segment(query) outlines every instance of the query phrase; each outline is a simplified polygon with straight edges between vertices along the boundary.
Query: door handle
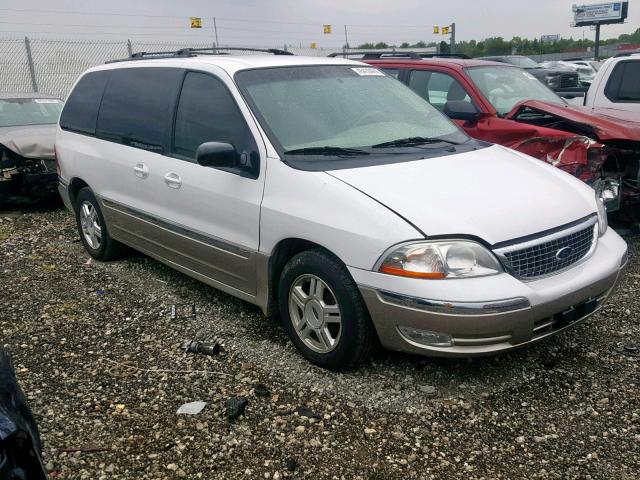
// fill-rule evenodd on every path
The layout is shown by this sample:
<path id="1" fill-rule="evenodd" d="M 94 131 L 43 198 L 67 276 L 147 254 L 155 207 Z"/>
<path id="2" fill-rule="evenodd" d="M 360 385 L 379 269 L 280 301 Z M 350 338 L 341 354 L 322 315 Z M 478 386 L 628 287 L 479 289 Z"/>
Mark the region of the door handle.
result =
<path id="1" fill-rule="evenodd" d="M 181 187 L 182 183 L 182 181 L 180 175 L 174 172 L 169 172 L 164 175 L 164 177 L 165 183 L 171 188 L 177 189 Z"/>
<path id="2" fill-rule="evenodd" d="M 149 170 L 146 164 L 142 163 L 137 163 L 134 167 L 133 169 L 136 176 L 140 178 L 147 178 L 149 173 Z"/>

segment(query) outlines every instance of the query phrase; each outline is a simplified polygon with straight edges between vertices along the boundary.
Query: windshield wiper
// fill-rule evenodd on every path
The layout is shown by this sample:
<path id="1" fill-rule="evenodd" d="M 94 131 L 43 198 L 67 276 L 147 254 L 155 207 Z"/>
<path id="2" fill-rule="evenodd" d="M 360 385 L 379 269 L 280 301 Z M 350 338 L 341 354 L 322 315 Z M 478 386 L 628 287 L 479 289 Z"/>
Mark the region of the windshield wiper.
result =
<path id="1" fill-rule="evenodd" d="M 440 138 L 430 137 L 421 137 L 417 136 L 415 137 L 411 137 L 403 138 L 381 143 L 372 146 L 372 148 L 386 148 L 408 146 L 416 146 L 420 145 L 429 144 L 445 143 L 453 145 L 461 145 L 457 142 L 456 142 Z"/>
<path id="2" fill-rule="evenodd" d="M 347 148 L 332 146 L 324 146 L 320 147 L 308 147 L 284 151 L 284 154 L 289 155 L 315 155 L 338 156 L 348 156 L 369 155 L 369 152 L 363 150 L 352 148 Z"/>

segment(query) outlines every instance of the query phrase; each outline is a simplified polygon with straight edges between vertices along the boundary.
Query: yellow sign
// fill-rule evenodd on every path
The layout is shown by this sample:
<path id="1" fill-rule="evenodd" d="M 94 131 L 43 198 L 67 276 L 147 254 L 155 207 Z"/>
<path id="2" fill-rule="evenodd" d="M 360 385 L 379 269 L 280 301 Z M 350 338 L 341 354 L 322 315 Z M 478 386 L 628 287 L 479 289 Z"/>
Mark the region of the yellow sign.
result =
<path id="1" fill-rule="evenodd" d="M 311 50 L 312 49 L 316 49 L 317 47 L 317 46 L 316 42 L 312 42 L 310 45 Z"/>
<path id="2" fill-rule="evenodd" d="M 439 25 L 438 27 L 437 25 L 433 27 L 433 33 L 435 34 L 439 34 Z"/>
<path id="3" fill-rule="evenodd" d="M 190 17 L 191 28 L 202 28 L 202 19 L 199 17 Z"/>
<path id="4" fill-rule="evenodd" d="M 323 33 L 326 34 L 331 34 L 332 32 L 332 26 L 330 25 L 325 25 L 327 24 L 323 25 Z"/>
<path id="5" fill-rule="evenodd" d="M 446 35 L 450 33 L 450 27 L 448 26 L 443 26 L 441 30 L 441 33 L 444 35 Z"/>

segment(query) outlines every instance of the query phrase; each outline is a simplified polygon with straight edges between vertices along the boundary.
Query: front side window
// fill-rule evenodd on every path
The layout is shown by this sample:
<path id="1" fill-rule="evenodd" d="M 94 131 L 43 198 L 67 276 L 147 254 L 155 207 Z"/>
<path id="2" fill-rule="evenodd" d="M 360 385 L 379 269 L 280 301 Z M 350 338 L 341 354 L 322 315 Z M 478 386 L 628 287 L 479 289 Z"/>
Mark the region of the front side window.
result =
<path id="1" fill-rule="evenodd" d="M 409 84 L 410 88 L 427 101 L 437 108 L 442 111 L 445 105 L 449 101 L 464 101 L 472 104 L 471 99 L 461 84 L 450 75 L 438 72 L 432 72 L 424 70 L 415 70 L 410 73 Z"/>
<path id="2" fill-rule="evenodd" d="M 183 72 L 179 69 L 158 67 L 149 67 L 145 68 L 123 68 L 112 70 L 100 108 L 96 130 L 96 134 L 99 138 L 158 153 L 162 153 L 167 145 L 174 106 Z"/>
<path id="3" fill-rule="evenodd" d="M 180 156 L 190 160 L 195 160 L 195 154 L 198 147 L 205 142 L 220 142 L 232 144 L 241 155 L 255 156 L 257 148 L 254 141 L 253 136 L 246 123 L 243 116 L 231 94 L 221 81 L 208 74 L 193 72 L 189 72 L 186 76 L 182 88 L 177 110 L 174 131 L 173 152 Z"/>
<path id="4" fill-rule="evenodd" d="M 464 143 L 470 139 L 446 117 L 400 82 L 373 67 L 341 65 L 270 68 L 240 71 L 235 77 L 238 84 L 281 154 L 320 152 L 337 159 L 363 153 L 368 154 L 382 153 L 374 147 L 397 140 L 418 137 L 430 139 L 434 144 L 424 144 L 424 149 L 450 147 L 452 143 Z M 393 146 L 403 147 L 394 142 Z"/>
<path id="5" fill-rule="evenodd" d="M 614 68 L 605 87 L 605 94 L 612 102 L 640 102 L 640 61 L 624 61 L 618 63 Z"/>
<path id="6" fill-rule="evenodd" d="M 13 99 L 0 99 L 0 127 L 55 124 L 57 123 L 63 104 L 60 100 L 54 99 L 19 98 Z"/>
<path id="7" fill-rule="evenodd" d="M 501 116 L 508 113 L 520 102 L 528 100 L 540 100 L 555 103 L 564 104 L 564 101 L 532 75 L 522 69 L 505 66 L 483 66 L 466 69 L 473 82 Z"/>

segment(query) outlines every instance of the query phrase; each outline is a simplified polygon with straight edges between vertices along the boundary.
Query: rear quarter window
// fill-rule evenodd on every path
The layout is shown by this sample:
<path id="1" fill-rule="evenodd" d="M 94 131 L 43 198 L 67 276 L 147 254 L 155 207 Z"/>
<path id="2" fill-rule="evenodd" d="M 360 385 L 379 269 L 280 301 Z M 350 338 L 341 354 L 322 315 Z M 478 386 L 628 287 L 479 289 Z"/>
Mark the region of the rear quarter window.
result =
<path id="1" fill-rule="evenodd" d="M 59 122 L 62 129 L 91 135 L 95 135 L 98 112 L 106 83 L 107 83 L 110 71 L 89 72 L 81 78 L 69 96 L 62 111 Z"/>
<path id="2" fill-rule="evenodd" d="M 170 144 L 170 131 L 174 107 L 184 72 L 179 68 L 147 67 L 145 68 L 125 68 L 113 70 L 105 91 L 99 113 L 96 130 L 96 136 L 102 139 L 158 153 L 164 153 Z"/>
<path id="3" fill-rule="evenodd" d="M 605 90 L 606 97 L 613 102 L 617 102 L 621 103 L 628 102 L 640 102 L 640 61 L 622 61 L 615 66 L 608 80 Z"/>

